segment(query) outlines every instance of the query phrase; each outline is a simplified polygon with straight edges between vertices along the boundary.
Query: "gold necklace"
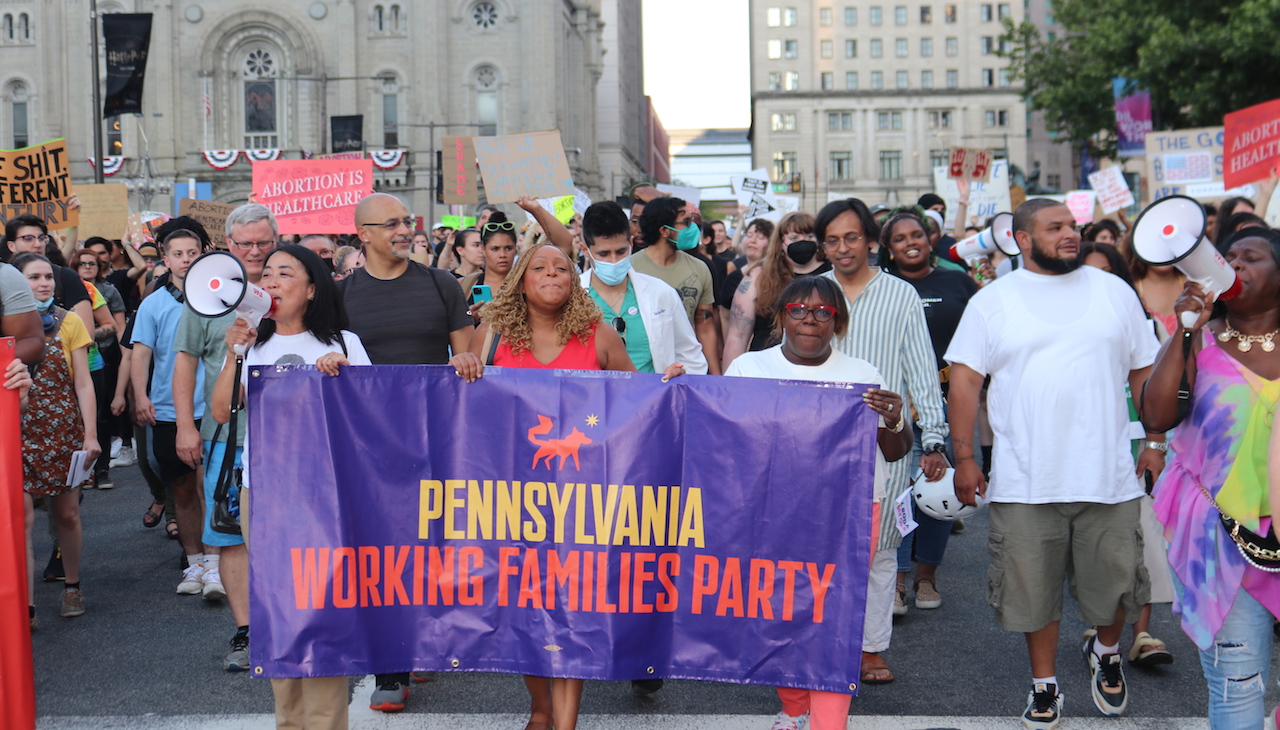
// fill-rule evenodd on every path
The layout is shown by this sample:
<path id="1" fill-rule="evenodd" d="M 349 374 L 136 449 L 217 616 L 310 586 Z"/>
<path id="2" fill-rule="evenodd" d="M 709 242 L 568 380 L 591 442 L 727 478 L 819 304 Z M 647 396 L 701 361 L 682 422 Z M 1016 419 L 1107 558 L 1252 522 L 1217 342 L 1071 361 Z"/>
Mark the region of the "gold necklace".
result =
<path id="1" fill-rule="evenodd" d="M 1228 320 L 1224 319 L 1224 331 L 1217 336 L 1218 342 L 1227 343 L 1233 338 L 1237 340 L 1237 349 L 1241 352 L 1249 352 L 1252 348 L 1253 343 L 1260 343 L 1263 351 L 1269 353 L 1275 350 L 1276 346 L 1273 338 L 1280 334 L 1280 329 L 1261 335 L 1245 335 L 1231 327 Z"/>

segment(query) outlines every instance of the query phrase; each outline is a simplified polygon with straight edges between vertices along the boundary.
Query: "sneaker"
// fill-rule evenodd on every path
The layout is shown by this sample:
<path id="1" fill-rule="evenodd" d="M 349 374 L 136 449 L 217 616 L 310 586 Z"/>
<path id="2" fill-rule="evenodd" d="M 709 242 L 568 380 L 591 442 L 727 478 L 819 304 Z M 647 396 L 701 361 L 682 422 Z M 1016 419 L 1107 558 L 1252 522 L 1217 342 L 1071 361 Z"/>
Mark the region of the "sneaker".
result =
<path id="1" fill-rule="evenodd" d="M 386 712 L 398 712 L 403 710 L 409 694 L 408 687 L 396 681 L 388 681 L 379 685 L 371 695 L 370 704 L 371 709 Z"/>
<path id="2" fill-rule="evenodd" d="M 48 563 L 43 573 L 43 582 L 61 582 L 65 580 L 65 571 L 63 566 L 60 548 L 55 546 L 54 550 Z"/>
<path id="3" fill-rule="evenodd" d="M 191 565 L 184 570 L 182 580 L 177 587 L 177 593 L 183 595 L 201 595 L 204 584 L 202 579 L 204 571 L 203 566 L 198 565 Z"/>
<path id="4" fill-rule="evenodd" d="M 125 467 L 132 466 L 136 458 L 134 448 L 130 446 L 125 446 L 120 449 L 118 454 L 114 456 L 109 463 L 109 467 Z"/>
<path id="5" fill-rule="evenodd" d="M 934 581 L 929 579 L 918 579 L 915 584 L 915 606 L 919 609 L 938 609 L 942 604 L 942 599 L 936 588 Z"/>
<path id="6" fill-rule="evenodd" d="M 1036 684 L 1028 697 L 1028 706 L 1021 719 L 1024 727 L 1028 730 L 1054 730 L 1058 727 L 1062 710 L 1064 695 L 1059 692 L 1056 684 Z"/>
<path id="7" fill-rule="evenodd" d="M 905 616 L 908 612 L 908 606 L 906 584 L 902 583 L 898 583 L 896 587 L 895 593 L 893 613 L 894 616 Z"/>
<path id="8" fill-rule="evenodd" d="M 809 713 L 805 713 L 800 716 L 792 716 L 788 715 L 784 712 L 779 712 L 775 717 L 771 730 L 806 730 L 809 723 Z"/>
<path id="9" fill-rule="evenodd" d="M 249 671 L 250 663 L 248 651 L 249 641 L 248 632 L 237 631 L 233 636 L 230 642 L 230 651 L 226 657 L 225 662 L 227 671 Z"/>
<path id="10" fill-rule="evenodd" d="M 108 472 L 106 470 L 95 474 L 94 482 L 96 487 L 101 490 L 106 490 L 114 488 L 114 484 Z"/>
<path id="11" fill-rule="evenodd" d="M 1117 652 L 1105 654 L 1100 659 L 1093 650 L 1097 638 L 1095 634 L 1085 643 L 1083 651 L 1091 672 L 1091 694 L 1096 708 L 1105 716 L 1113 717 L 1121 715 L 1127 707 L 1127 688 L 1124 681 L 1120 654 Z"/>
<path id="12" fill-rule="evenodd" d="M 118 456 L 123 445 L 123 440 L 117 437 L 112 439 L 110 455 L 112 459 L 116 458 Z"/>
<path id="13" fill-rule="evenodd" d="M 226 593 L 220 577 L 220 571 L 216 568 L 204 570 L 201 578 L 202 584 L 201 594 L 205 600 L 220 600 L 226 597 Z"/>
<path id="14" fill-rule="evenodd" d="M 950 529 L 950 534 L 955 535 L 963 534 L 965 530 L 965 525 L 962 519 L 957 518 L 952 521 Z"/>
<path id="15" fill-rule="evenodd" d="M 60 616 L 66 618 L 78 617 L 85 613 L 85 604 L 83 594 L 79 589 L 67 588 L 62 592 Z"/>

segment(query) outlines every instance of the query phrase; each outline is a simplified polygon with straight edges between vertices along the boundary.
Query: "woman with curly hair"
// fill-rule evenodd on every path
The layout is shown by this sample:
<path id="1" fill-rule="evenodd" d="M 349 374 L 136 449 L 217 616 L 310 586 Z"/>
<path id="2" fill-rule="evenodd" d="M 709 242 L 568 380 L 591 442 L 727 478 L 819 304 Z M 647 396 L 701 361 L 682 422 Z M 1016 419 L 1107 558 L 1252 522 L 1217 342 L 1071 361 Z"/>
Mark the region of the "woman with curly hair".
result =
<path id="1" fill-rule="evenodd" d="M 778 296 L 794 278 L 801 276 L 816 276 L 831 270 L 832 266 L 826 259 L 813 235 L 814 217 L 809 212 L 798 211 L 786 214 L 774 230 L 759 265 L 746 272 L 734 293 L 723 359 L 725 367 L 744 352 L 764 350 L 781 342 L 773 327 L 774 315 L 773 306 Z"/>

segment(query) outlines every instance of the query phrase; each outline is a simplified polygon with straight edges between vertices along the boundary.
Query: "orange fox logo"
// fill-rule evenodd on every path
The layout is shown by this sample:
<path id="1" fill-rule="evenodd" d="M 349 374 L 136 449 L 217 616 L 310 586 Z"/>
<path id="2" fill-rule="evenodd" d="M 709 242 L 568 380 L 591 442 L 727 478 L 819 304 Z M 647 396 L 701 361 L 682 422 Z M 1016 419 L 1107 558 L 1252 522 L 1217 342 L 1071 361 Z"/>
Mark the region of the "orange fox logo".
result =
<path id="1" fill-rule="evenodd" d="M 535 454 L 531 468 L 536 468 L 539 461 L 545 459 L 545 463 L 548 469 L 552 468 L 552 459 L 558 455 L 560 459 L 559 469 L 563 469 L 567 458 L 572 457 L 575 468 L 580 470 L 579 457 L 579 448 L 583 445 L 589 444 L 593 441 L 575 427 L 567 438 L 559 439 L 539 440 L 536 436 L 549 434 L 553 427 L 552 419 L 538 414 L 539 425 L 528 429 L 528 438 L 530 442 L 540 447 Z"/>

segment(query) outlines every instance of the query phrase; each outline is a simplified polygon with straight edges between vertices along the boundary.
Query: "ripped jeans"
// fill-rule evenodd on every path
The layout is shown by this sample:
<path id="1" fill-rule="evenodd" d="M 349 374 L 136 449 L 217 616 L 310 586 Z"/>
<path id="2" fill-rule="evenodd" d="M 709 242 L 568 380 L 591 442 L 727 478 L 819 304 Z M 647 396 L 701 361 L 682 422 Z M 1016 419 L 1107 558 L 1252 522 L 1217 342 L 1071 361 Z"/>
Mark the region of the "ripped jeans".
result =
<path id="1" fill-rule="evenodd" d="M 1201 665 L 1208 685 L 1210 727 L 1214 730 L 1262 730 L 1265 716 L 1264 697 L 1269 677 L 1273 636 L 1272 627 L 1274 619 L 1269 611 L 1244 590 L 1240 589 L 1222 627 L 1215 636 L 1213 646 L 1200 652 Z"/>

